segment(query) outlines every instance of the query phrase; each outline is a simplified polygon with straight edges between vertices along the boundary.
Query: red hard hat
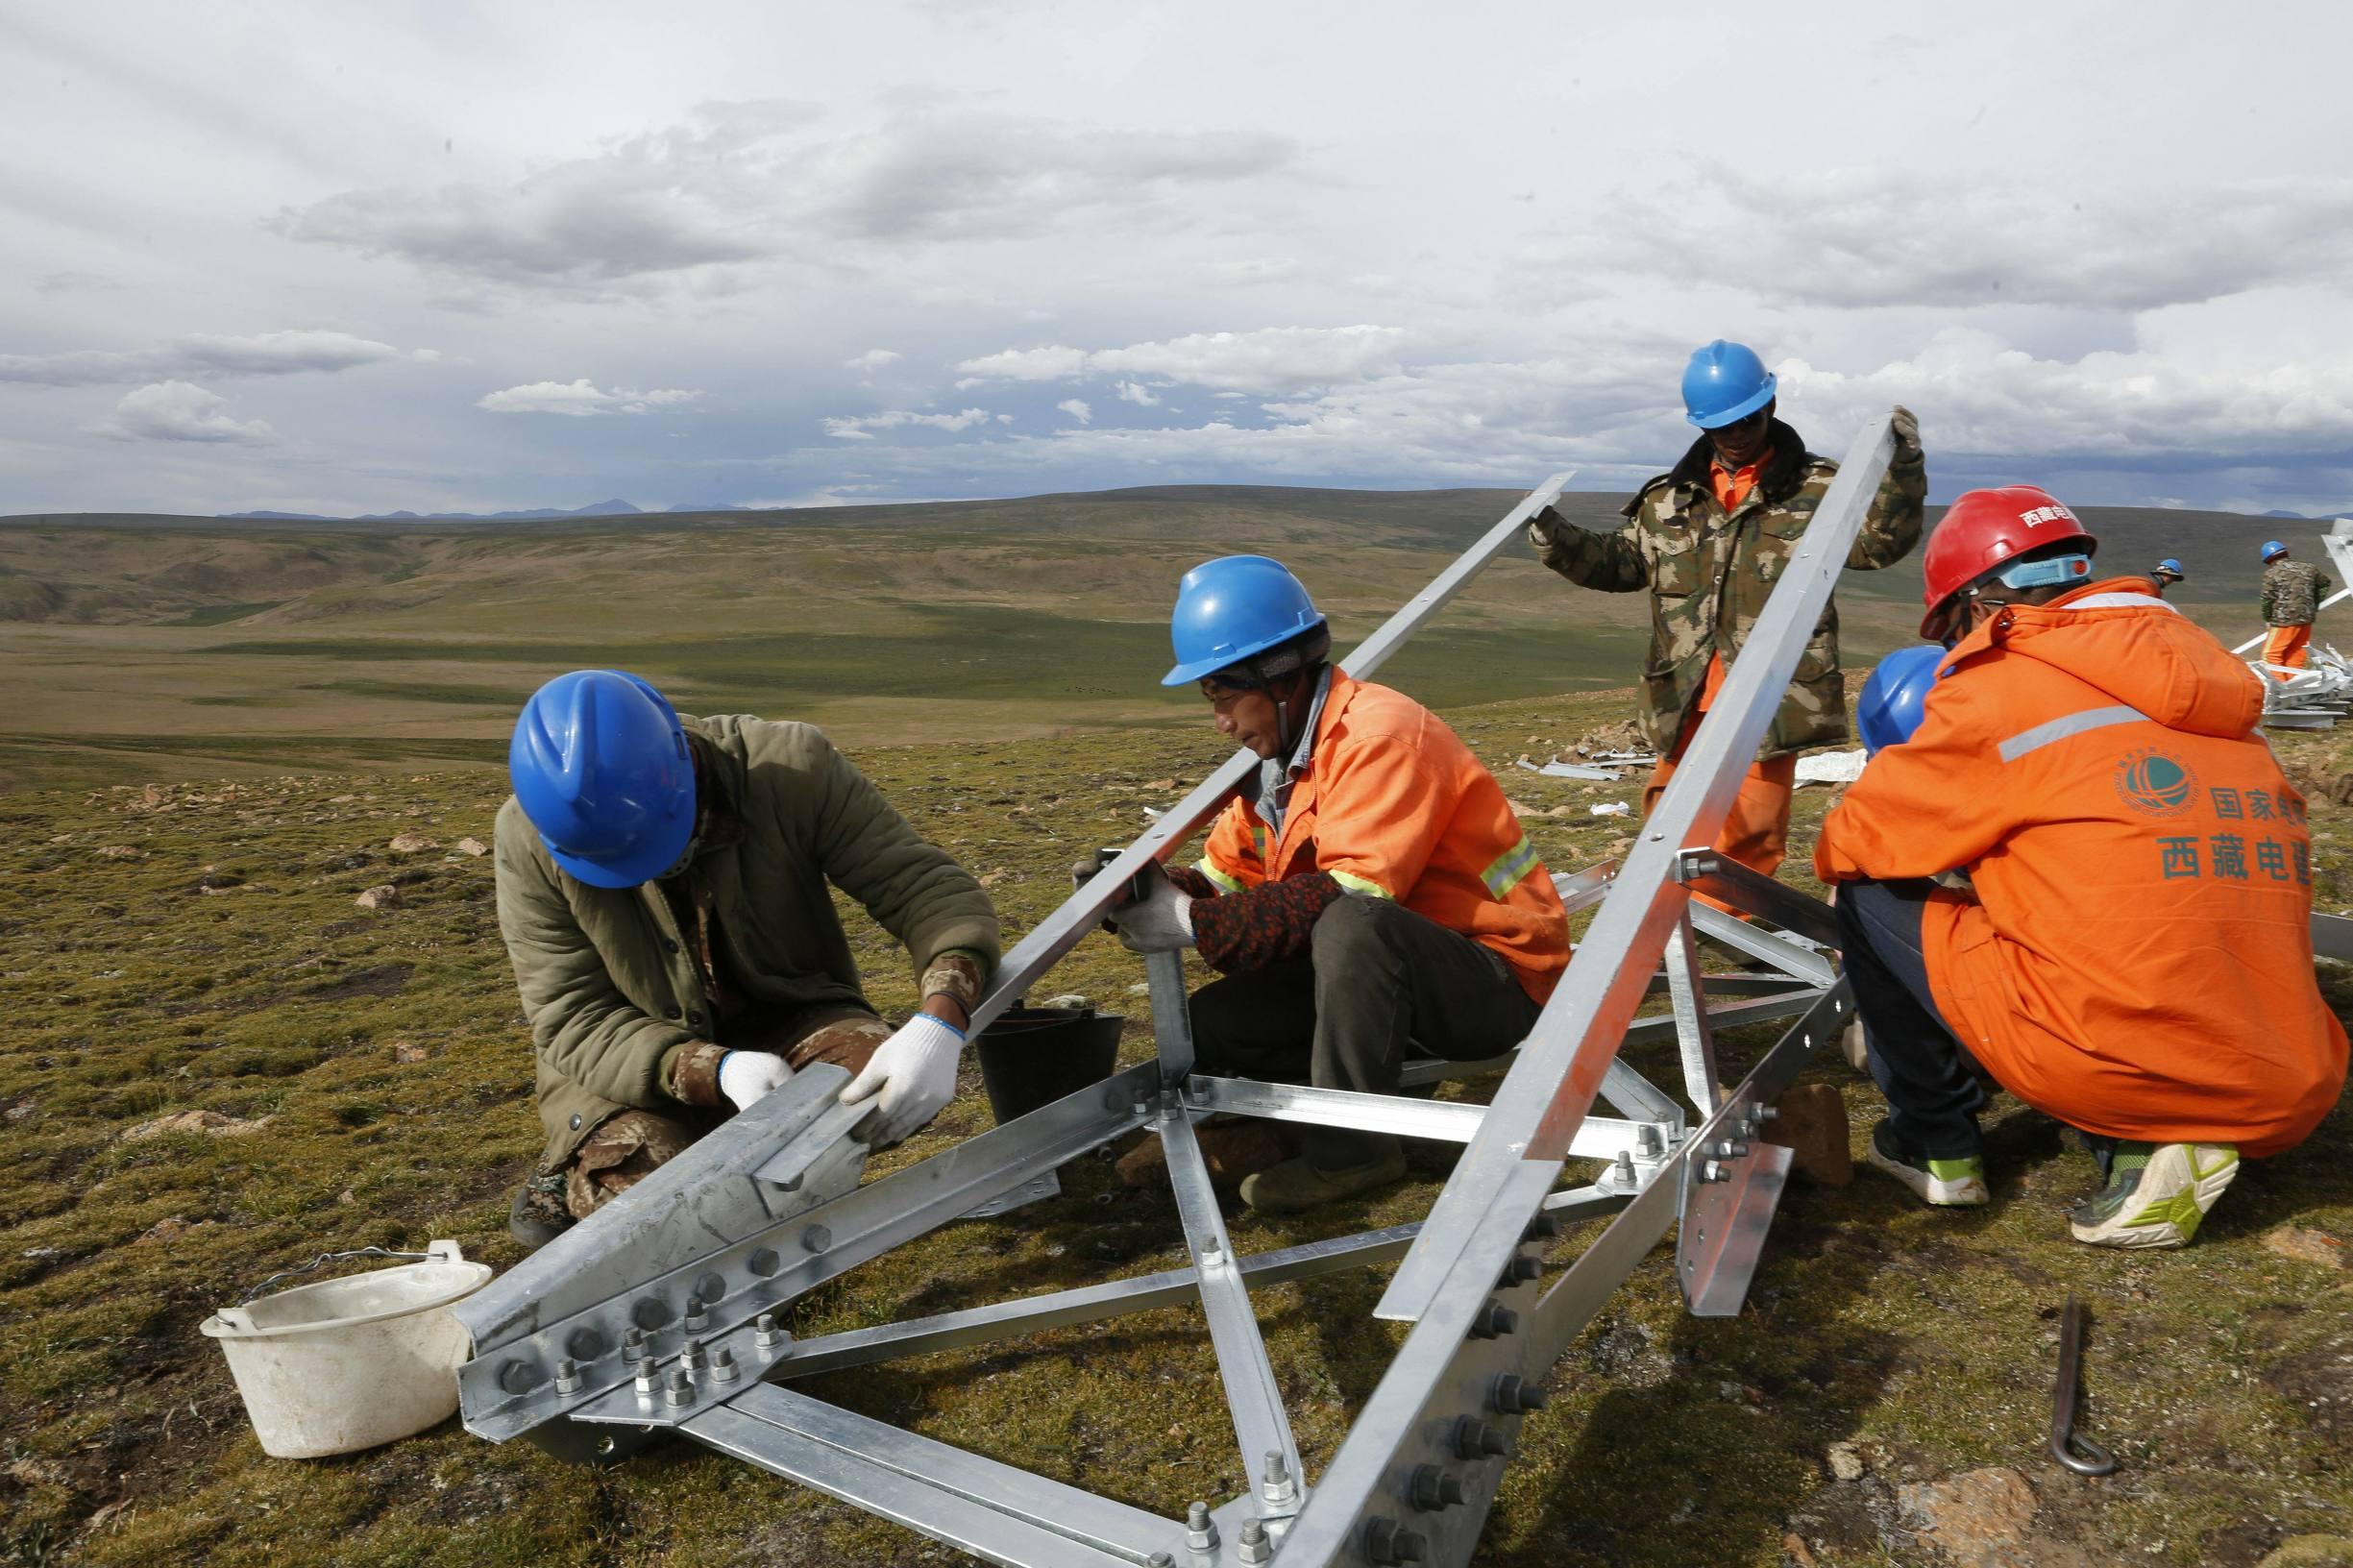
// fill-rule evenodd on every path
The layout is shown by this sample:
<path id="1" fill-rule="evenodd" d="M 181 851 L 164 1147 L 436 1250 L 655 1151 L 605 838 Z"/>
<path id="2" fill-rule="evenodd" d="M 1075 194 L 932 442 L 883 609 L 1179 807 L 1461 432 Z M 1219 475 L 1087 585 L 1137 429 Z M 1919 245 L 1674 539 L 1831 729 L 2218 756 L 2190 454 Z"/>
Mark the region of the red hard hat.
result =
<path id="1" fill-rule="evenodd" d="M 1923 557 L 1924 605 L 1927 612 L 1921 628 L 1922 636 L 1940 637 L 1948 600 L 1981 576 L 2024 552 L 2064 539 L 2082 539 L 2087 555 L 2096 549 L 2096 542 L 2070 509 L 2038 486 L 2021 484 L 1966 492 L 1952 502 L 1931 535 Z"/>

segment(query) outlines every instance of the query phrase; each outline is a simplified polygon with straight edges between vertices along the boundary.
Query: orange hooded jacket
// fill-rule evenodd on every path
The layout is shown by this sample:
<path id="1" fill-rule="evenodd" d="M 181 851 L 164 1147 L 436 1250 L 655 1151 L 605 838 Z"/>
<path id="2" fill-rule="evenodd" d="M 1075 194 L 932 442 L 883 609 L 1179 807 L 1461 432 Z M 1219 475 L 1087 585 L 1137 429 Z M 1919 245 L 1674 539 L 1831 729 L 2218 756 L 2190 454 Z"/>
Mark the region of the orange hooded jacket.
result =
<path id="1" fill-rule="evenodd" d="M 2013 607 L 1976 629 L 1946 657 L 1914 737 L 1876 754 L 1824 823 L 1815 863 L 1823 880 L 1915 878 L 1966 868 L 1980 902 L 1942 894 L 1928 902 L 1921 936 L 1937 1008 L 1976 1058 L 2019 1098 L 2082 1130 L 2134 1140 L 2224 1142 L 2260 1157 L 2299 1143 L 2337 1101 L 2346 1076 L 2347 1036 L 2318 996 L 2310 933 L 2312 888 L 2305 807 L 2259 732 L 2262 682 L 2214 639 L 2131 577 L 2088 584 L 2040 607 Z"/>
<path id="2" fill-rule="evenodd" d="M 1359 682 L 1336 668 L 1318 724 L 1309 771 L 1293 785 L 1279 836 L 1269 846 L 1267 827 L 1246 796 L 1234 800 L 1213 825 L 1197 869 L 1229 893 L 1293 875 L 1327 872 L 1350 894 L 1388 898 L 1497 952 L 1532 1000 L 1545 1002 L 1568 963 L 1566 915 L 1552 882 L 1495 779 L 1443 722 L 1414 700 L 1387 687 Z"/>

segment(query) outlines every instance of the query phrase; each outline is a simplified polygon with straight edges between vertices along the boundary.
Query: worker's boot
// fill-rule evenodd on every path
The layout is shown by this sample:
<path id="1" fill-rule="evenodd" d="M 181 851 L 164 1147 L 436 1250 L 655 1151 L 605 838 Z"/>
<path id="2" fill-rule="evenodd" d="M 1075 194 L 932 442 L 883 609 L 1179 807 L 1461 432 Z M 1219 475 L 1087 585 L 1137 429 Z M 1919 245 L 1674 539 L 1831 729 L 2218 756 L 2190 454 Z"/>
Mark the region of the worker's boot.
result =
<path id="1" fill-rule="evenodd" d="M 1404 1152 L 1396 1138 L 1362 1139 L 1363 1159 L 1335 1167 L 1318 1164 L 1311 1154 L 1303 1154 L 1245 1180 L 1239 1188 L 1242 1201 L 1255 1211 L 1270 1213 L 1294 1213 L 1373 1190 L 1402 1179 L 1408 1169 Z"/>
<path id="2" fill-rule="evenodd" d="M 560 1171 L 552 1173 L 535 1173 L 517 1188 L 510 1203 L 509 1230 L 511 1236 L 527 1253 L 536 1251 L 576 1223 L 566 1204 L 566 1176 Z"/>
<path id="3" fill-rule="evenodd" d="M 2070 1212 L 2070 1227 L 2074 1239 L 2092 1245 L 2123 1248 L 2173 1248 L 2188 1245 L 2205 1215 L 2238 1172 L 2239 1159 L 2236 1148 L 2219 1144 L 2119 1142 L 2108 1162 L 2108 1180 L 2102 1190 Z"/>
<path id="4" fill-rule="evenodd" d="M 1866 1158 L 1870 1164 L 1897 1178 L 1925 1203 L 1940 1207 L 1972 1207 L 1987 1205 L 1991 1200 L 1980 1155 L 1954 1159 L 1929 1159 L 1903 1148 L 1887 1119 L 1875 1125 Z"/>
<path id="5" fill-rule="evenodd" d="M 1296 1148 L 1277 1125 L 1257 1119 L 1219 1115 L 1197 1124 L 1194 1134 L 1213 1186 L 1230 1191 L 1251 1176 L 1283 1163 Z M 1124 1185 L 1137 1188 L 1161 1187 L 1166 1180 L 1164 1145 L 1157 1133 L 1149 1130 L 1116 1162 L 1115 1171 Z"/>

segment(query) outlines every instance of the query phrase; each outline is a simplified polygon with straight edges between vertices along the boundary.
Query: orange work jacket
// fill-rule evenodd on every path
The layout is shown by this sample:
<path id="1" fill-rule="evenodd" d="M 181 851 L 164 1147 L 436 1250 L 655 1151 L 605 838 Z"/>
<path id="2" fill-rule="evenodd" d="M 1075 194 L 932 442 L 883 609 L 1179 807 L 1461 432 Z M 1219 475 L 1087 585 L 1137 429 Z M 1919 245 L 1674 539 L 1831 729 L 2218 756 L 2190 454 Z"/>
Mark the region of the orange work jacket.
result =
<path id="1" fill-rule="evenodd" d="M 1493 776 L 1438 717 L 1398 691 L 1355 680 L 1336 668 L 1320 716 L 1308 772 L 1292 784 L 1280 834 L 1273 841 L 1249 797 L 1237 798 L 1214 822 L 1197 869 L 1227 892 L 1319 871 L 1329 873 L 1351 895 L 1388 898 L 1497 952 L 1532 1000 L 1546 1000 L 1570 956 L 1565 913 L 1549 876 Z"/>
<path id="2" fill-rule="evenodd" d="M 2264 695 L 2258 676 L 2135 577 L 2089 584 L 2040 607 L 2013 607 L 1976 629 L 1945 658 L 1913 738 L 1877 753 L 1823 825 L 1815 865 L 1824 880 L 1912 878 L 1966 868 L 1979 902 L 1941 894 L 1929 902 L 1921 934 L 1930 985 L 1942 1016 L 1997 1079 L 2025 1102 L 2086 1131 L 2133 1140 L 2226 1142 L 2257 1157 L 2294 1146 L 2337 1101 L 2345 1079 L 2348 1038 L 2318 993 L 2309 926 L 2313 898 L 2306 808 L 2258 731 Z"/>

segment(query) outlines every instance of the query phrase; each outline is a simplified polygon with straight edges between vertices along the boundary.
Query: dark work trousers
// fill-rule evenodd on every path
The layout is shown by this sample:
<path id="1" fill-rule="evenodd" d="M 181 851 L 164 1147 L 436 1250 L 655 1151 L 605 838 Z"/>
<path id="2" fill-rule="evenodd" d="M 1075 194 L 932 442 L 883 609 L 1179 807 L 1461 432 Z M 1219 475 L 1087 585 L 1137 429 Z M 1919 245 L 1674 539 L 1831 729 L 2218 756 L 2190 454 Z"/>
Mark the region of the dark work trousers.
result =
<path id="1" fill-rule="evenodd" d="M 1844 966 L 1864 1028 L 1871 1073 L 1889 1102 L 1891 1126 L 1906 1152 L 1932 1160 L 1977 1156 L 1982 1144 L 1976 1117 L 1987 1098 L 1964 1049 L 1936 1009 L 1922 947 L 1923 907 L 1936 887 L 1927 880 L 1864 881 L 1838 883 L 1835 909 L 1842 935 Z"/>
<path id="2" fill-rule="evenodd" d="M 1309 956 L 1217 979 L 1193 993 L 1189 1008 L 1198 1070 L 1367 1092 L 1394 1092 L 1403 1064 L 1417 1054 L 1470 1062 L 1501 1054 L 1521 1041 L 1541 1011 L 1494 951 L 1388 900 L 1351 894 L 1330 903 L 1314 923 Z M 1312 1164 L 1328 1171 L 1364 1164 L 1386 1153 L 1392 1142 L 1383 1134 L 1311 1127 L 1303 1132 L 1303 1149 Z"/>

